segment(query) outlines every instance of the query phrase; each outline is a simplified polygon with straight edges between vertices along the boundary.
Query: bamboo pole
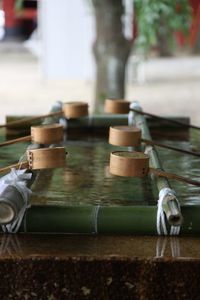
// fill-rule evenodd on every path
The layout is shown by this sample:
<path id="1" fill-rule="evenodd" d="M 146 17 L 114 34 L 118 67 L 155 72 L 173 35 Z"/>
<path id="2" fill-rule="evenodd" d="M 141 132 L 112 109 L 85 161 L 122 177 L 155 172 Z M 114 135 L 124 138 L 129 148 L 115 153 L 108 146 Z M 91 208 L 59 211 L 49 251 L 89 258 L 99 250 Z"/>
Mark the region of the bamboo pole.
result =
<path id="1" fill-rule="evenodd" d="M 182 215 L 180 210 L 177 204 L 177 200 L 175 196 L 172 200 L 167 202 L 167 205 L 163 205 L 163 209 L 166 215 L 168 222 L 173 225 L 178 225 L 182 223 Z M 135 109 L 134 119 L 136 127 L 140 128 L 142 131 L 142 136 L 144 139 L 151 140 L 151 136 L 145 119 L 143 115 L 139 113 L 138 112 L 138 111 L 142 111 L 141 107 L 137 104 L 137 113 Z M 146 146 L 145 151 L 149 156 L 150 158 L 150 167 L 160 170 L 162 170 L 162 165 L 160 161 L 155 147 L 153 146 Z M 169 183 L 167 179 L 165 177 L 161 177 L 153 175 L 153 179 L 155 180 L 158 191 L 162 190 L 164 188 L 171 188 Z"/>
<path id="2" fill-rule="evenodd" d="M 116 206 L 112 207 L 108 206 L 44 206 L 32 206 L 27 212 L 20 229 L 20 232 L 29 233 L 54 233 L 61 234 L 59 233 L 84 234 L 110 234 L 143 235 L 157 235 L 156 226 L 156 222 L 157 206 Z M 180 235 L 200 235 L 200 205 L 190 206 L 183 206 L 182 211 L 184 222 L 182 225 Z"/>
<path id="3" fill-rule="evenodd" d="M 173 120 L 168 118 L 159 116 L 157 115 L 142 111 L 138 109 L 131 108 L 130 111 L 132 111 L 138 114 L 145 115 L 155 119 L 163 120 L 168 122 L 174 124 L 187 128 L 191 128 L 195 129 L 200 130 L 200 127 L 194 125 L 183 123 L 177 120 Z"/>
<path id="4" fill-rule="evenodd" d="M 103 114 L 101 115 L 92 115 L 75 119 L 69 119 L 68 122 L 69 128 L 88 127 L 105 127 L 119 125 L 128 125 L 128 120 L 127 115 L 123 114 L 111 114 L 109 115 Z M 27 122 L 25 124 L 31 126 L 31 119 L 33 118 L 26 118 Z M 10 125 L 14 122 L 22 121 L 21 120 L 15 117 L 17 119 L 14 121 L 10 121 L 8 126 L 13 127 Z M 181 129 L 179 125 L 173 123 L 173 128 Z M 55 117 L 61 115 L 59 114 L 60 110 L 59 108 L 59 111 L 56 111 Z M 174 121 L 178 118 L 173 117 L 172 117 L 168 119 Z M 188 118 L 183 117 L 179 118 L 185 121 Z M 18 126 L 22 125 L 24 125 L 19 122 Z M 154 126 L 158 127 L 155 123 Z M 55 120 L 54 118 L 54 124 L 55 122 L 56 118 Z M 159 123 L 159 127 L 160 129 L 160 125 Z M 13 118 L 13 116 L 10 117 Z M 17 125 L 16 128 L 17 130 Z"/>

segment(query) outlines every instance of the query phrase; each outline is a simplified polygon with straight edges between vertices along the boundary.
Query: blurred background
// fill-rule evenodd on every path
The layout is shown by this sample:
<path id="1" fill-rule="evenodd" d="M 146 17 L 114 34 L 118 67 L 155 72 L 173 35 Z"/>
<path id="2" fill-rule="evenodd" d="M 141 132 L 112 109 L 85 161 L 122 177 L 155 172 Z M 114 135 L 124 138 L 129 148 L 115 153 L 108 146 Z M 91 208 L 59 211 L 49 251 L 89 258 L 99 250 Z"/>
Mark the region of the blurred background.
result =
<path id="1" fill-rule="evenodd" d="M 52 105 L 56 100 L 67 101 L 89 101 L 91 111 L 99 112 L 103 111 L 103 103 L 105 98 L 124 98 L 128 100 L 139 100 L 144 110 L 155 114 L 190 116 L 193 124 L 200 125 L 200 18 L 200 0 L 75 0 L 71 1 L 61 0 L 0 0 L 0 123 L 4 122 L 5 115 L 30 115 L 47 113 Z"/>

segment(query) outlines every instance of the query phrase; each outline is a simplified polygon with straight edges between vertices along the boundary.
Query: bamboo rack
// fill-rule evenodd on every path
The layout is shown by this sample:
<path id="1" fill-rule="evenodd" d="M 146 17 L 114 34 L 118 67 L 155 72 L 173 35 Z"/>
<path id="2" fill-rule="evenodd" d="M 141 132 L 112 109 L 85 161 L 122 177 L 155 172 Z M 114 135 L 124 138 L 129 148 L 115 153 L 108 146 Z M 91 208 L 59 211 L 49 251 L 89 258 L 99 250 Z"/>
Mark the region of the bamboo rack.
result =
<path id="1" fill-rule="evenodd" d="M 39 205 L 37 206 L 32 206 L 27 212 L 20 229 L 21 232 L 34 233 L 58 233 L 87 234 L 126 234 L 149 235 L 157 234 L 156 225 L 156 220 L 157 206 L 116 206 L 112 207 L 106 206 L 57 206 L 45 206 Z M 200 235 L 200 206 L 186 206 L 182 207 L 182 216 L 177 208 L 177 204 L 172 201 L 169 206 L 164 208 L 169 221 L 173 224 L 173 216 L 184 217 L 184 222 L 181 228 L 181 234 L 192 235 Z M 82 127 L 86 128 L 99 127 L 108 127 L 111 125 L 127 125 L 127 116 L 122 115 L 120 116 L 96 116 L 92 118 L 84 117 L 77 120 L 71 120 L 69 123 L 69 128 L 77 128 Z M 155 167 L 159 169 L 161 166 L 155 149 L 147 145 L 151 159 L 151 166 Z M 135 117 L 136 123 L 140 124 L 144 132 L 144 138 L 151 138 L 145 119 L 138 114 Z M 159 191 L 164 187 L 170 187 L 167 179 L 153 176 Z M 45 124 L 57 121 L 58 114 L 53 117 L 45 120 Z M 16 190 L 11 194 L 16 198 Z M 38 176 L 34 183 L 37 184 Z"/>
<path id="2" fill-rule="evenodd" d="M 95 115 L 83 117 L 81 117 L 77 119 L 72 119 L 68 120 L 68 124 L 70 129 L 75 128 L 84 127 L 88 128 L 93 127 L 99 128 L 97 127 L 106 127 L 118 125 L 128 125 L 128 115 L 123 114 L 113 115 L 109 115 L 104 114 L 100 115 Z M 22 117 L 17 117 L 9 116 L 9 119 L 11 119 L 11 121 L 9 125 L 9 129 L 18 129 L 31 126 L 33 122 L 28 117 L 26 123 L 24 123 L 18 122 Z M 53 113 L 56 113 L 51 118 L 47 118 L 44 120 L 54 120 L 54 124 L 58 119 L 60 110 L 61 109 L 57 110 L 54 109 Z M 180 129 L 180 127 L 177 123 L 172 125 L 168 124 L 169 127 L 174 127 L 172 128 Z M 188 122 L 188 118 L 183 117 L 178 119 L 182 120 L 184 122 Z M 13 120 L 17 121 L 19 125 L 10 125 Z M 176 120 L 177 118 L 171 116 L 170 120 Z M 152 123 L 156 126 L 156 120 Z M 161 123 L 160 121 L 159 125 L 159 127 Z M 149 119 L 151 122 L 150 118 Z M 166 127 L 166 122 L 165 125 Z"/>
<path id="3" fill-rule="evenodd" d="M 177 204 L 176 198 L 174 196 L 174 200 L 169 201 L 166 205 L 163 206 L 163 209 L 166 215 L 168 222 L 172 225 L 176 225 L 181 223 L 183 219 L 181 213 Z M 152 140 L 150 132 L 148 128 L 147 123 L 144 116 L 140 113 L 134 112 L 134 119 L 136 127 L 140 128 L 142 131 L 142 137 L 145 139 Z M 162 165 L 160 161 L 155 147 L 153 145 L 151 146 L 146 146 L 145 148 L 145 152 L 149 155 L 150 159 L 150 167 L 160 170 L 162 170 Z M 169 182 L 166 178 L 152 175 L 152 177 L 156 184 L 158 191 L 162 190 L 164 188 L 171 188 Z M 142 111 L 141 107 L 137 106 L 137 111 Z"/>

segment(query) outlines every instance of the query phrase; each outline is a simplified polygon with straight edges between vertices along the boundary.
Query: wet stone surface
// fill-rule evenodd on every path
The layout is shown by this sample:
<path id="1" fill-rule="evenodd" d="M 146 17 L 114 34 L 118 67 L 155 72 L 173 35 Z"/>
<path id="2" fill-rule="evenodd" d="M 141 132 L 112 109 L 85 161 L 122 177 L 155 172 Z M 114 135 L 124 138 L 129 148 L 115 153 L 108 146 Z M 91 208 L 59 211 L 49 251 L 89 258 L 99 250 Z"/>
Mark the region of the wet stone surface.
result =
<path id="1" fill-rule="evenodd" d="M 1 299 L 99 299 L 198 299 L 199 294 L 200 266 L 200 238 L 167 238 L 120 236 L 71 236 L 61 235 L 57 236 L 37 235 L 0 235 L 1 248 L 0 259 L 0 291 Z"/>

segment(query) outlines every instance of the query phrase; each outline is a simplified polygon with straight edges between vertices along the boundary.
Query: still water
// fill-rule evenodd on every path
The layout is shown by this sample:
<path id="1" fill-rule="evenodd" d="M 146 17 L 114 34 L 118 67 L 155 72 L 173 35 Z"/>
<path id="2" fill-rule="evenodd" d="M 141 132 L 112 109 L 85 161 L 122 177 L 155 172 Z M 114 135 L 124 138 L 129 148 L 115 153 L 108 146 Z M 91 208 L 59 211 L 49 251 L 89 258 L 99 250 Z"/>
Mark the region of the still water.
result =
<path id="1" fill-rule="evenodd" d="M 157 191 L 150 179 L 128 178 L 113 176 L 109 173 L 108 165 L 110 152 L 116 150 L 127 150 L 126 148 L 110 146 L 105 139 L 90 137 L 90 138 L 79 140 L 68 140 L 65 145 L 67 153 L 67 166 L 62 169 L 46 170 L 40 171 L 32 188 L 33 194 L 31 200 L 33 204 L 64 205 L 89 205 L 93 204 L 108 205 L 155 205 L 157 198 Z M 165 149 L 160 149 L 159 154 L 165 170 L 171 172 L 184 176 L 199 180 L 200 158 L 179 153 Z M 200 188 L 174 181 L 170 181 L 172 188 L 176 191 L 179 201 L 183 204 L 200 204 Z M 1 167 L 17 162 L 26 149 L 28 143 L 23 143 L 5 147 L 0 149 Z M 190 141 L 161 141 L 177 147 L 200 149 L 200 138 L 193 134 Z"/>

